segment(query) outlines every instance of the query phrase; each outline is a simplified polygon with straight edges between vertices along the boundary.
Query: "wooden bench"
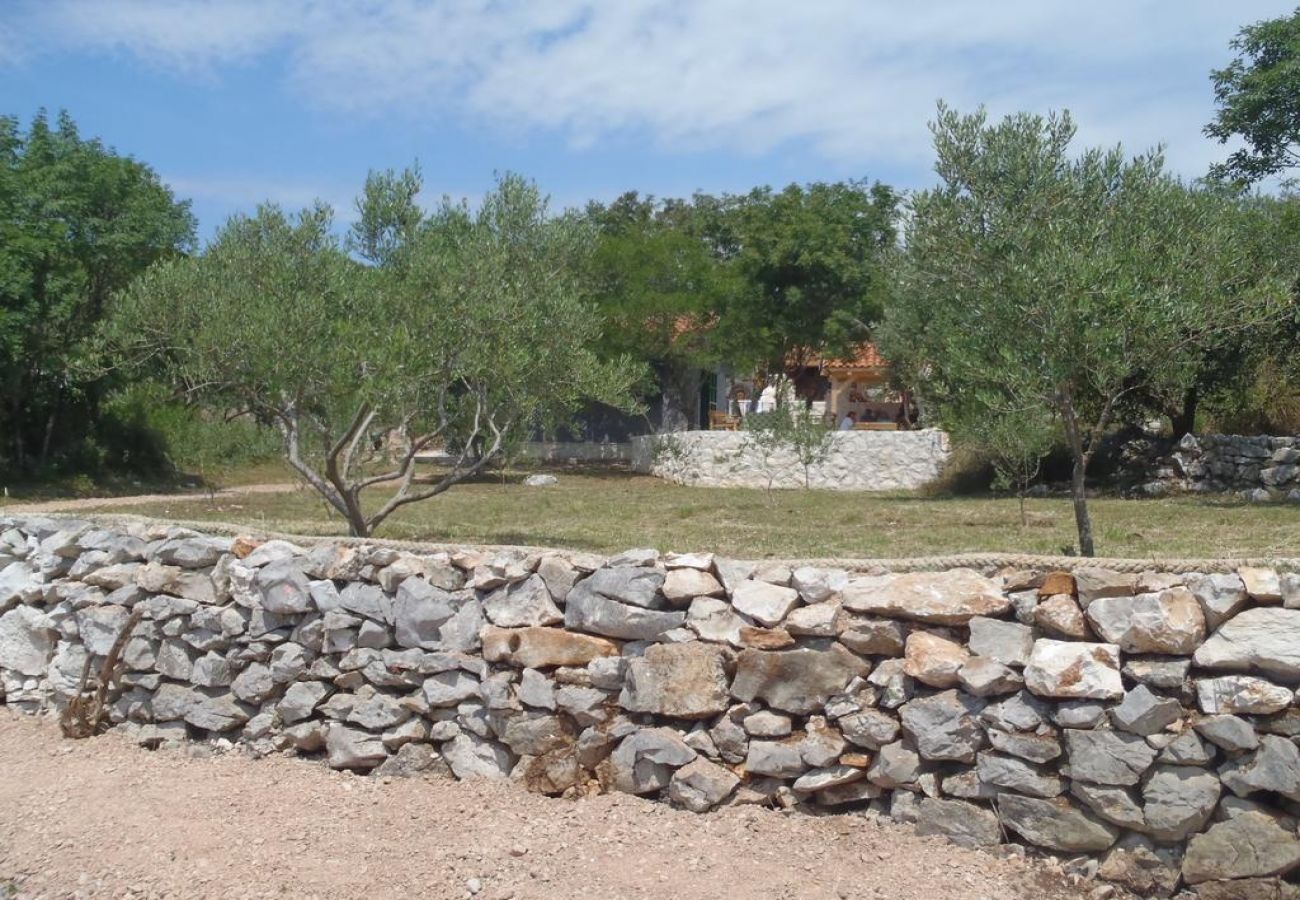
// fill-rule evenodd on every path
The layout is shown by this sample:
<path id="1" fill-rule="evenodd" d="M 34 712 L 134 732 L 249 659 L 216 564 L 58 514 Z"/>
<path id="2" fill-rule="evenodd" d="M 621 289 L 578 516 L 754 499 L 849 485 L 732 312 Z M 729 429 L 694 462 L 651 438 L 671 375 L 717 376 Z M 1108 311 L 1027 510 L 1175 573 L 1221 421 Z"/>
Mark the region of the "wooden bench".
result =
<path id="1" fill-rule="evenodd" d="M 735 416 L 716 410 L 711 410 L 709 416 L 709 424 L 710 430 L 715 430 L 734 431 L 739 430 L 741 424 L 741 420 L 739 416 Z"/>

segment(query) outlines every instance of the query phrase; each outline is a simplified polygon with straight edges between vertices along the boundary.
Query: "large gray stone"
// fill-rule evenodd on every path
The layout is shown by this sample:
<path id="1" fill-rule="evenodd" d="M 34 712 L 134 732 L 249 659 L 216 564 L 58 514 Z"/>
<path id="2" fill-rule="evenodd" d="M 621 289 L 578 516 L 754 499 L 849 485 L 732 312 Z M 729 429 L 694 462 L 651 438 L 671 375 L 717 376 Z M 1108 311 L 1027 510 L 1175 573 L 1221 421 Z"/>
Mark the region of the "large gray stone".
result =
<path id="1" fill-rule="evenodd" d="M 440 747 L 443 757 L 458 779 L 479 778 L 497 780 L 508 778 L 514 763 L 512 756 L 507 748 L 495 742 L 470 733 L 463 732 Z"/>
<path id="2" fill-rule="evenodd" d="M 613 788 L 627 793 L 640 794 L 653 793 L 668 786 L 675 771 L 697 758 L 697 753 L 689 747 L 677 732 L 667 728 L 643 728 L 623 739 L 606 760 L 610 782 Z"/>
<path id="3" fill-rule="evenodd" d="M 340 608 L 375 621 L 389 624 L 393 622 L 392 599 L 376 585 L 359 582 L 351 582 L 344 587 L 340 593 Z"/>
<path id="4" fill-rule="evenodd" d="M 662 609 L 666 604 L 664 598 L 658 594 L 665 580 L 665 571 L 637 565 L 612 565 L 597 570 L 580 584 L 584 589 L 621 603 L 646 609 Z"/>
<path id="5" fill-rule="evenodd" d="M 1124 693 L 1120 670 L 1120 650 L 1115 644 L 1062 641 L 1039 639 L 1034 645 L 1030 660 L 1025 669 L 1025 686 L 1035 695 L 1054 698 L 1117 699 Z"/>
<path id="6" fill-rule="evenodd" d="M 833 644 L 827 651 L 808 648 L 785 651 L 765 651 L 746 649 L 740 653 L 730 693 L 742 701 L 764 700 L 771 706 L 786 712 L 808 714 L 824 706 L 829 697 L 843 690 L 853 676 L 865 675 L 868 667 L 860 658 L 838 644 Z"/>
<path id="7" fill-rule="evenodd" d="M 703 596 L 718 597 L 725 596 L 725 590 L 721 584 L 710 572 L 692 567 L 677 567 L 668 571 L 661 588 L 665 597 L 673 606 L 680 607 L 687 606 L 694 598 Z"/>
<path id="8" fill-rule="evenodd" d="M 563 614 L 554 602 L 544 580 L 535 574 L 522 581 L 499 587 L 484 597 L 482 601 L 484 613 L 493 624 L 502 627 L 543 626 L 558 624 L 563 621 Z"/>
<path id="9" fill-rule="evenodd" d="M 54 651 L 57 640 L 57 633 L 46 615 L 29 606 L 19 606 L 0 616 L 0 667 L 28 676 L 44 675 Z"/>
<path id="10" fill-rule="evenodd" d="M 432 585 L 422 578 L 408 578 L 399 585 L 392 607 L 395 624 L 395 636 L 399 646 L 411 648 L 436 649 L 440 647 L 440 628 L 453 615 L 452 594 Z"/>
<path id="11" fill-rule="evenodd" d="M 988 731 L 989 740 L 995 750 L 1040 764 L 1047 763 L 1061 755 L 1062 747 L 1054 732 L 1039 733 L 1019 733 L 1003 731 L 995 728 Z"/>
<path id="12" fill-rule="evenodd" d="M 1065 740 L 1069 769 L 1067 774 L 1073 779 L 1106 785 L 1136 785 L 1153 762 L 1158 752 L 1144 740 L 1136 735 L 1105 730 L 1064 729 L 1062 733 Z"/>
<path id="13" fill-rule="evenodd" d="M 1009 666 L 1022 667 L 1028 663 L 1034 645 L 1034 633 L 1031 627 L 1018 623 L 983 617 L 975 617 L 969 620 L 970 635 L 968 643 L 971 652 L 978 657 L 987 657 Z"/>
<path id="14" fill-rule="evenodd" d="M 340 769 L 368 770 L 383 763 L 388 757 L 388 753 L 379 736 L 335 723 L 329 727 L 326 737 L 326 749 L 330 768 Z"/>
<path id="15" fill-rule="evenodd" d="M 1104 640 L 1117 645 L 1126 652 L 1182 655 L 1192 653 L 1205 637 L 1206 625 L 1200 605 L 1190 591 L 1180 586 L 1156 593 L 1146 593 L 1133 596 L 1106 597 L 1095 600 L 1087 606 L 1085 614 L 1090 624 Z"/>
<path id="16" fill-rule="evenodd" d="M 300 681 L 290 685 L 277 707 L 282 721 L 288 725 L 310 717 L 318 705 L 332 692 L 328 685 L 315 681 Z"/>
<path id="17" fill-rule="evenodd" d="M 851 579 L 841 592 L 844 609 L 852 611 L 939 624 L 964 625 L 976 616 L 1000 616 L 1011 609 L 1011 601 L 1003 595 L 999 584 L 970 569 L 952 569 L 933 573 L 924 572 L 875 576 L 859 576 Z"/>
<path id="18" fill-rule="evenodd" d="M 1254 749 L 1259 746 L 1259 737 L 1249 722 L 1236 716 L 1228 715 L 1214 715 L 1202 718 L 1194 723 L 1194 727 L 1201 736 L 1230 753 Z"/>
<path id="19" fill-rule="evenodd" d="M 783 741 L 771 741 L 757 740 L 749 742 L 748 749 L 745 760 L 745 771 L 751 774 L 780 778 L 792 778 L 801 776 L 807 769 L 809 765 L 804 761 L 798 740 L 790 739 Z"/>
<path id="20" fill-rule="evenodd" d="M 840 641 L 850 649 L 863 655 L 897 657 L 903 654 L 909 629 L 904 623 L 888 619 L 866 617 L 847 612 L 842 609 L 837 615 L 835 625 Z"/>
<path id="21" fill-rule="evenodd" d="M 725 711 L 729 703 L 723 651 L 718 647 L 698 642 L 681 644 L 657 644 L 647 648 L 643 656 L 629 660 L 625 677 L 626 682 L 618 701 L 626 710 L 685 719 L 709 718 Z"/>
<path id="22" fill-rule="evenodd" d="M 913 786 L 922 773 L 922 766 L 920 758 L 916 751 L 903 742 L 899 741 L 883 746 L 868 770 L 868 779 L 873 783 L 885 788 L 895 789 Z"/>
<path id="23" fill-rule="evenodd" d="M 1220 796 L 1220 784 L 1213 772 L 1190 766 L 1159 766 L 1152 772 L 1143 785 L 1144 814 L 1149 835 L 1158 842 L 1173 843 L 1185 840 L 1190 834 L 1201 830 L 1213 812 Z"/>
<path id="24" fill-rule="evenodd" d="M 1207 714 L 1252 714 L 1265 715 L 1278 712 L 1290 706 L 1293 698 L 1292 692 L 1288 689 L 1255 676 L 1232 675 L 1198 679 L 1196 685 L 1198 700 L 1201 711 Z"/>
<path id="25" fill-rule="evenodd" d="M 982 722 L 990 727 L 1010 732 L 1034 731 L 1047 720 L 1049 708 L 1045 702 L 1022 690 L 1013 696 L 986 706 L 980 717 Z"/>
<path id="26" fill-rule="evenodd" d="M 1141 831 L 1146 827 L 1145 816 L 1141 805 L 1130 790 L 1120 787 L 1098 785 L 1076 780 L 1071 782 L 1070 789 L 1071 794 L 1080 800 L 1099 817 L 1106 821 L 1124 828 Z"/>
<path id="27" fill-rule="evenodd" d="M 121 606 L 99 605 L 86 607 L 77 611 L 75 616 L 81 641 L 93 655 L 102 656 L 107 654 L 117 639 L 130 616 L 130 611 Z"/>
<path id="28" fill-rule="evenodd" d="M 268 564 L 257 572 L 256 581 L 262 608 L 271 614 L 292 615 L 305 613 L 313 608 L 310 584 L 297 560 L 284 560 Z"/>
<path id="29" fill-rule="evenodd" d="M 1259 738 L 1259 747 L 1249 754 L 1229 760 L 1220 769 L 1220 776 L 1224 785 L 1241 798 L 1259 791 L 1266 791 L 1280 794 L 1294 801 L 1300 801 L 1300 751 L 1289 739 L 1274 735 L 1264 735 Z"/>
<path id="30" fill-rule="evenodd" d="M 981 783 L 998 789 L 1041 798 L 1051 798 L 1059 795 L 1065 790 L 1065 784 L 1061 778 L 1050 771 L 1034 765 L 1022 759 L 998 753 L 985 751 L 978 754 L 977 773 Z"/>
<path id="31" fill-rule="evenodd" d="M 1032 844 L 1054 851 L 1076 853 L 1094 853 L 1108 849 L 1118 837 L 1120 830 L 1075 806 L 1065 798 L 1041 799 L 1013 794 L 1004 794 L 999 797 L 998 808 L 1003 824 Z"/>
<path id="32" fill-rule="evenodd" d="M 839 718 L 838 724 L 843 735 L 851 742 L 859 746 L 874 750 L 894 741 L 898 737 L 901 727 L 898 719 L 884 712 L 874 709 L 867 709 Z"/>
<path id="33" fill-rule="evenodd" d="M 741 583 L 736 589 L 731 598 L 732 604 L 737 611 L 766 626 L 771 627 L 779 624 L 800 602 L 799 593 L 793 589 L 760 581 L 749 580 Z"/>
<path id="34" fill-rule="evenodd" d="M 1197 666 L 1226 671 L 1259 672 L 1287 679 L 1300 679 L 1300 610 L 1269 607 L 1255 607 L 1241 612 L 1226 622 L 1195 651 L 1193 659 Z"/>
<path id="35" fill-rule="evenodd" d="M 690 604 L 685 625 L 696 633 L 704 641 L 729 644 L 736 647 L 742 646 L 741 629 L 750 623 L 736 612 L 728 602 L 711 597 L 697 597 Z"/>
<path id="36" fill-rule="evenodd" d="M 1300 865 L 1300 841 L 1293 830 L 1285 827 L 1269 816 L 1258 812 L 1247 812 L 1211 826 L 1206 832 L 1192 836 L 1183 859 L 1182 874 L 1187 883 L 1193 885 L 1217 879 L 1231 879 L 1283 875 Z"/>
<path id="37" fill-rule="evenodd" d="M 660 611 L 622 603 L 595 592 L 589 586 L 590 578 L 577 584 L 569 594 L 566 604 L 564 624 L 566 629 L 628 640 L 657 640 L 666 632 L 682 626 L 687 618 L 684 611 Z M 643 572 L 654 571 L 647 569 L 636 569 Z"/>
<path id="38" fill-rule="evenodd" d="M 1189 586 L 1202 608 L 1208 628 L 1212 630 L 1234 615 L 1246 604 L 1248 596 L 1241 578 L 1236 573 L 1204 575 L 1189 581 Z"/>
<path id="39" fill-rule="evenodd" d="M 963 801 L 922 797 L 917 806 L 916 833 L 924 835 L 942 835 L 961 846 L 976 847 L 993 847 L 1001 842 L 1001 829 L 996 815 L 990 809 Z"/>
<path id="40" fill-rule="evenodd" d="M 954 690 L 949 690 L 926 698 L 914 699 L 903 705 L 899 711 L 904 732 L 911 738 L 920 756 L 927 760 L 947 760 L 970 763 L 975 761 L 976 752 L 985 744 L 984 732 L 977 720 L 984 704 L 978 699 Z"/>
<path id="41" fill-rule="evenodd" d="M 727 799 L 735 789 L 741 779 L 727 769 L 702 757 L 698 757 L 674 772 L 669 784 L 669 797 L 676 804 L 694 812 L 705 812 Z M 672 571 L 694 571 L 690 569 L 678 569 Z"/>
<path id="42" fill-rule="evenodd" d="M 1140 685 L 1126 694 L 1123 701 L 1110 711 L 1111 718 L 1117 728 L 1139 735 L 1151 735 L 1161 731 L 1182 717 L 1183 709 L 1178 700 L 1157 695 L 1144 685 Z"/>

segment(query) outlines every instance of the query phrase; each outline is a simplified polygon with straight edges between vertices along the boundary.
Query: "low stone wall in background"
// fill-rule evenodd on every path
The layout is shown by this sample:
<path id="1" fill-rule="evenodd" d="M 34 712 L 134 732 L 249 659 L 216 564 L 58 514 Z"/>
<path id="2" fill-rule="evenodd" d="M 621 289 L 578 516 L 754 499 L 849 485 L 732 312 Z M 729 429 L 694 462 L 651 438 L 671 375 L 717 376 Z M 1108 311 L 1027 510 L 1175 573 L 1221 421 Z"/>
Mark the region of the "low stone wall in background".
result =
<path id="1" fill-rule="evenodd" d="M 1143 486 L 1144 493 L 1155 494 L 1180 491 L 1238 494 L 1256 501 L 1300 501 L 1300 436 L 1187 435 L 1178 443 L 1174 452 L 1159 462 L 1154 479 Z"/>
<path id="2" fill-rule="evenodd" d="M 697 431 L 633 438 L 633 468 L 680 484 L 718 487 L 779 488 L 804 488 L 805 470 L 791 451 L 781 451 L 765 459 L 745 432 Z M 937 478 L 950 454 L 948 435 L 941 431 L 928 429 L 912 431 L 859 431 L 835 433 L 828 458 L 808 472 L 808 487 L 849 491 L 916 490 Z"/>
<path id="3" fill-rule="evenodd" d="M 108 721 L 146 747 L 198 739 L 256 754 L 294 753 L 359 772 L 515 779 L 534 791 L 567 796 L 614 790 L 654 797 L 700 812 L 729 803 L 868 812 L 970 845 L 1017 841 L 1070 857 L 1137 892 L 1165 896 L 1186 885 L 1209 897 L 1292 896 L 1262 881 L 1299 867 L 1300 711 L 1300 575 L 1266 567 L 1213 574 L 1125 573 L 1103 569 L 868 573 L 635 550 L 608 559 L 564 552 L 484 554 L 470 550 L 417 555 L 384 546 L 217 538 L 157 525 L 110 528 L 63 519 L 0 518 L 0 692 L 8 706 L 30 711 L 61 710 L 129 627 Z"/>
<path id="4" fill-rule="evenodd" d="M 574 441 L 536 441 L 522 443 L 518 452 L 520 457 L 526 460 L 556 464 L 575 464 L 595 462 L 628 462 L 632 456 L 631 444 L 624 442 Z"/>

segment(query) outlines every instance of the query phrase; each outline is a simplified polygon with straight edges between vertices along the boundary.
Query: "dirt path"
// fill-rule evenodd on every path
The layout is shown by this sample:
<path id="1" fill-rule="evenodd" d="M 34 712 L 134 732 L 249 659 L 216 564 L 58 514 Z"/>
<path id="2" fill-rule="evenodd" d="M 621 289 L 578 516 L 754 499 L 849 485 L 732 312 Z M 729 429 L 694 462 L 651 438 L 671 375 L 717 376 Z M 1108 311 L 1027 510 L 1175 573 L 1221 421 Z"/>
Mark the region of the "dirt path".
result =
<path id="1" fill-rule="evenodd" d="M 1039 900 L 1087 896 L 1088 886 L 1072 886 L 1045 865 L 960 848 L 855 816 L 814 817 L 748 807 L 699 816 L 629 796 L 610 795 L 573 802 L 531 795 L 510 784 L 427 779 L 390 781 L 334 773 L 319 764 L 284 758 L 254 760 L 235 754 L 196 758 L 194 751 L 142 751 L 114 734 L 86 741 L 63 741 L 51 719 L 37 720 L 0 707 L 0 898 L 13 891 L 19 897 L 390 897 L 477 898 L 878 898 L 926 900 L 1032 897 Z"/>
<path id="2" fill-rule="evenodd" d="M 266 483 L 231 487 L 211 492 L 130 495 L 124 496 L 92 498 L 74 498 L 28 503 L 0 504 L 0 514 L 28 513 L 74 512 L 78 510 L 126 507 L 166 502 L 204 501 L 248 494 L 263 494 L 288 493 L 303 487 L 297 483 Z"/>

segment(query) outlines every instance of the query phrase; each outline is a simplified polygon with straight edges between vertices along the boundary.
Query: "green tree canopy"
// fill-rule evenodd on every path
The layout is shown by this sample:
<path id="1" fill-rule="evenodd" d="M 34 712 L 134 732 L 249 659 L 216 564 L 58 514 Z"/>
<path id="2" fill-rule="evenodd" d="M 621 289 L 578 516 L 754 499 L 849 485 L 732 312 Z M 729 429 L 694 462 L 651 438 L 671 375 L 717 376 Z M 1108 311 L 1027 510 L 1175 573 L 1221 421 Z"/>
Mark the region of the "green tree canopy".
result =
<path id="1" fill-rule="evenodd" d="M 593 350 L 600 333 L 585 274 L 595 235 L 577 216 L 548 216 L 546 201 L 530 182 L 506 175 L 476 210 L 446 200 L 427 217 L 415 207 L 414 173 L 384 173 L 369 178 L 350 245 L 376 264 L 364 264 L 351 257 L 332 229 L 331 211 L 322 204 L 291 217 L 274 206 L 262 206 L 254 217 L 233 217 L 200 257 L 157 265 L 134 285 L 115 307 L 112 340 L 137 360 L 154 359 L 195 397 L 219 409 L 245 408 L 279 426 L 289 462 L 347 521 L 354 535 L 367 535 L 402 505 L 433 497 L 481 470 L 504 447 L 534 428 L 562 421 L 588 398 L 625 406 L 635 371 L 624 360 L 602 361 Z M 416 456 L 437 446 L 451 454 L 447 469 L 430 484 L 415 482 Z M 396 461 L 383 462 L 372 451 L 377 436 L 400 437 Z"/>
<path id="2" fill-rule="evenodd" d="M 193 246 L 195 224 L 187 203 L 178 202 L 147 165 L 119 155 L 96 140 L 82 138 L 66 112 L 52 126 L 44 113 L 38 113 L 25 133 L 14 117 L 0 117 L 0 467 L 27 473 L 53 463 L 61 453 L 70 452 L 92 430 L 106 385 L 90 368 L 81 365 L 88 343 L 113 294 L 158 260 L 176 257 Z"/>
<path id="3" fill-rule="evenodd" d="M 956 409 L 967 423 L 972 415 L 1021 416 L 1051 409 L 1074 459 L 1072 485 L 1081 553 L 1092 556 L 1095 549 L 1085 492 L 1088 463 L 1125 400 L 1141 395 L 1172 396 L 1196 374 L 1197 351 L 1227 332 L 1276 315 L 1278 294 L 1246 260 L 1236 222 L 1235 200 L 1220 193 L 1190 190 L 1165 172 L 1159 152 L 1127 158 L 1120 148 L 1069 153 L 1075 127 L 1067 114 L 1045 118 L 1021 113 L 990 125 L 983 112 L 964 116 L 941 105 L 933 129 L 940 185 L 914 196 L 904 269 L 884 329 L 884 350 L 938 407 Z"/>
<path id="4" fill-rule="evenodd" d="M 1300 160 L 1297 150 L 1300 143 L 1300 13 L 1300 8 L 1290 15 L 1262 21 L 1242 28 L 1230 45 L 1238 55 L 1224 68 L 1211 73 L 1217 109 L 1215 119 L 1205 128 L 1206 134 L 1224 143 L 1233 138 L 1243 138 L 1247 146 L 1233 152 L 1225 162 L 1212 168 L 1213 176 L 1248 184 L 1293 168 Z"/>

